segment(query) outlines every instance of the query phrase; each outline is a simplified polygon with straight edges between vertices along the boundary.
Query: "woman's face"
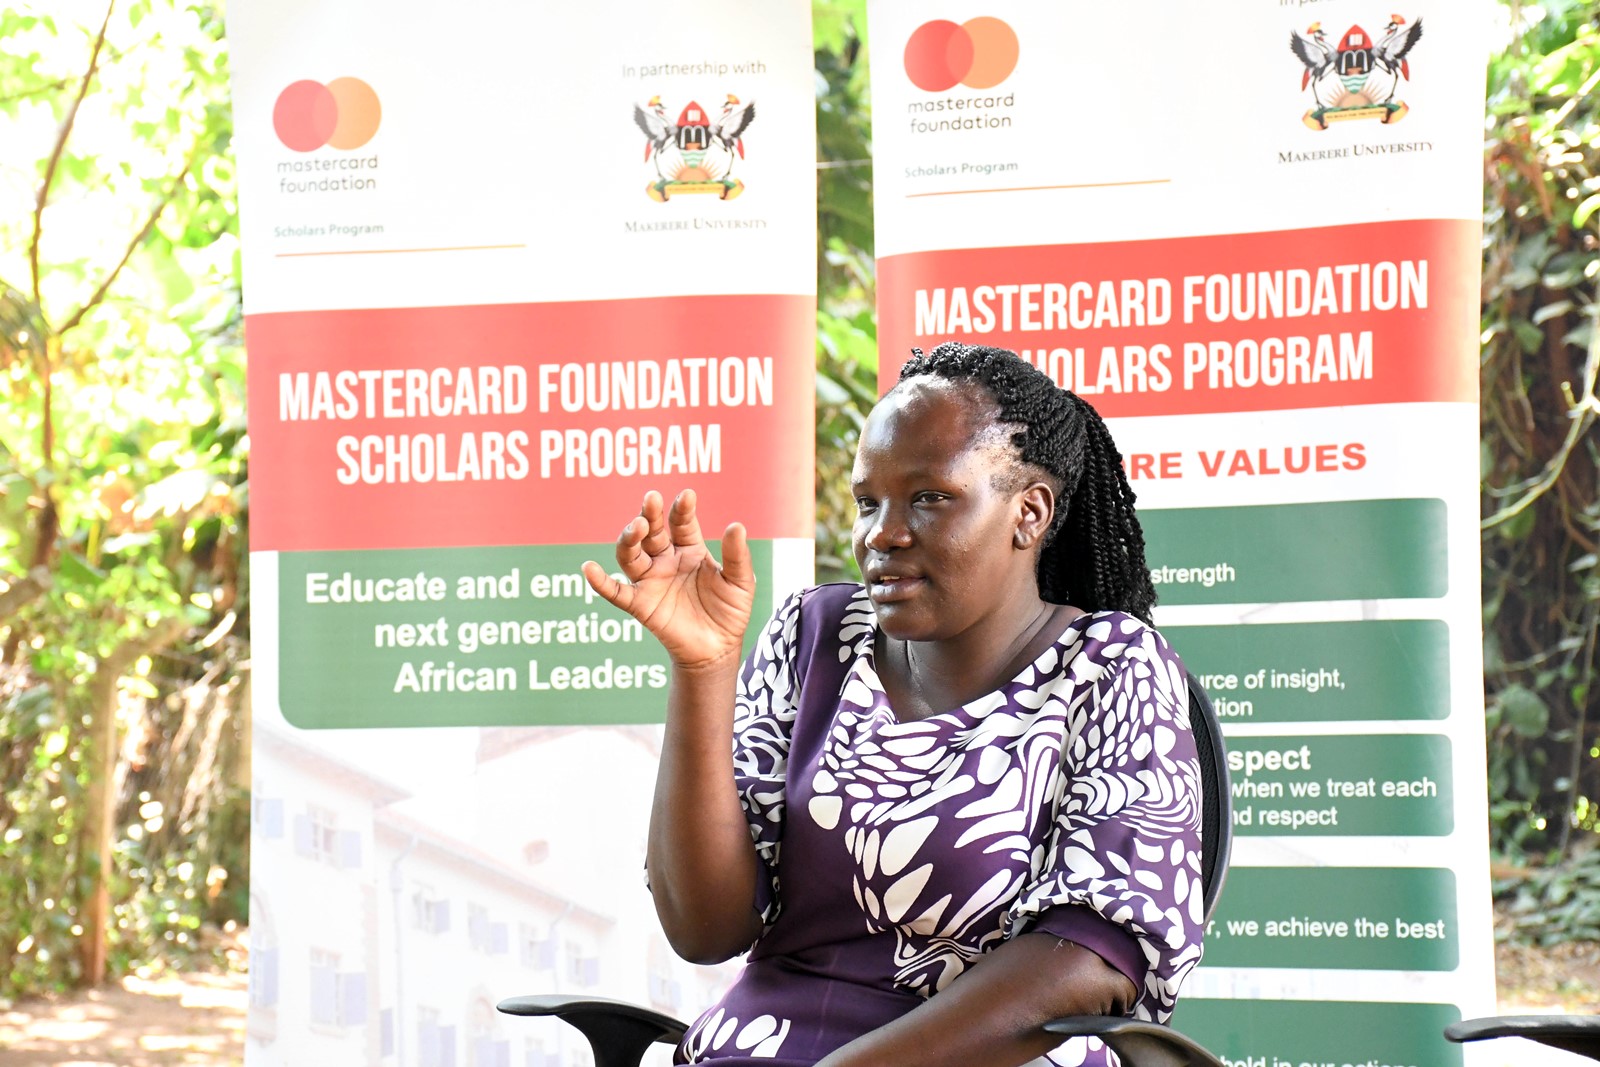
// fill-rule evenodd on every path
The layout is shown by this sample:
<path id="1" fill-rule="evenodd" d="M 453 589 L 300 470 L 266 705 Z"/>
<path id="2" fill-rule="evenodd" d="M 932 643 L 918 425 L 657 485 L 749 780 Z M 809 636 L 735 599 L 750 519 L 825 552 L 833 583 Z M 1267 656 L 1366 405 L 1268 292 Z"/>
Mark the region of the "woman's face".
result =
<path id="1" fill-rule="evenodd" d="M 923 641 L 953 638 L 994 613 L 1014 608 L 1017 597 L 1038 599 L 1035 573 L 1038 539 L 1048 527 L 1054 503 L 1049 488 L 1039 483 L 1016 486 L 1014 451 L 1003 435 L 990 432 L 993 404 L 973 387 L 933 378 L 915 378 L 898 386 L 874 408 L 863 431 L 853 472 L 853 489 L 858 511 L 853 533 L 854 551 L 882 630 L 894 638 Z"/>

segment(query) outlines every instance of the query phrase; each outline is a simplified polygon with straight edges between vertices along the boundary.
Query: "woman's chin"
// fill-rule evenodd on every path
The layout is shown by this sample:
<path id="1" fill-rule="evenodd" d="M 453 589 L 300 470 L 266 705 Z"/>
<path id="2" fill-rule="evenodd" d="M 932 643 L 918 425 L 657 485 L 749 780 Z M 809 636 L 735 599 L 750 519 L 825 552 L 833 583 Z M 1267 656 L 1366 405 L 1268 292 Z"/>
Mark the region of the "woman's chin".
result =
<path id="1" fill-rule="evenodd" d="M 900 601 L 892 601 L 881 603 L 874 601 L 872 605 L 879 631 L 885 636 L 901 641 L 926 641 L 935 636 L 936 625 L 934 620 L 914 606 Z"/>

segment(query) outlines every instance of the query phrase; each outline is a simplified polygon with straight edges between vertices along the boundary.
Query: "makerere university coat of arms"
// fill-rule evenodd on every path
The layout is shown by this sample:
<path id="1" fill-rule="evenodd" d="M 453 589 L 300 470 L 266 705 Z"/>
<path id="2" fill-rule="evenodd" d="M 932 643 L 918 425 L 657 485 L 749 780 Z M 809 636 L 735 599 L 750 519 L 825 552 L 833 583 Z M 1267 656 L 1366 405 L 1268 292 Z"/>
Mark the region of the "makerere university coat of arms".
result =
<path id="1" fill-rule="evenodd" d="M 1326 130 L 1331 122 L 1376 118 L 1387 124 L 1399 121 L 1409 110 L 1406 104 L 1395 97 L 1401 78 L 1410 79 L 1408 55 L 1422 37 L 1421 17 L 1409 24 L 1400 14 L 1393 14 L 1383 37 L 1375 43 L 1361 26 L 1351 26 L 1336 48 L 1328 42 L 1319 21 L 1311 24 L 1304 35 L 1291 31 L 1290 47 L 1305 67 L 1300 88 L 1311 91 L 1315 106 L 1302 117 L 1305 124 L 1314 130 Z"/>
<path id="2" fill-rule="evenodd" d="M 668 120 L 660 96 L 652 97 L 646 106 L 634 105 L 634 121 L 646 137 L 645 162 L 653 165 L 653 176 L 645 188 L 648 196 L 659 203 L 679 194 L 715 194 L 725 201 L 739 196 L 745 184 L 731 174 L 736 161 L 746 154 L 742 135 L 755 117 L 754 100 L 742 103 L 736 95 L 728 94 L 720 115 L 714 119 L 694 100 L 684 107 L 675 123 Z"/>

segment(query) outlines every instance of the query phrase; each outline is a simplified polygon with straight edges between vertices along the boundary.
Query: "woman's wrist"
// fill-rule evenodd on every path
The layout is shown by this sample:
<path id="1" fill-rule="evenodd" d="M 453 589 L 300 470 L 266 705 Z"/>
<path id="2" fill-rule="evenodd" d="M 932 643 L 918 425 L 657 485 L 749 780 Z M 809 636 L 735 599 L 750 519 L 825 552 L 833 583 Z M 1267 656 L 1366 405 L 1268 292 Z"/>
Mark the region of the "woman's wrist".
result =
<path id="1" fill-rule="evenodd" d="M 738 644 L 730 648 L 696 657 L 681 658 L 676 655 L 671 656 L 671 669 L 675 675 L 687 681 L 712 680 L 721 680 L 724 675 L 736 674 L 742 660 L 742 650 Z"/>

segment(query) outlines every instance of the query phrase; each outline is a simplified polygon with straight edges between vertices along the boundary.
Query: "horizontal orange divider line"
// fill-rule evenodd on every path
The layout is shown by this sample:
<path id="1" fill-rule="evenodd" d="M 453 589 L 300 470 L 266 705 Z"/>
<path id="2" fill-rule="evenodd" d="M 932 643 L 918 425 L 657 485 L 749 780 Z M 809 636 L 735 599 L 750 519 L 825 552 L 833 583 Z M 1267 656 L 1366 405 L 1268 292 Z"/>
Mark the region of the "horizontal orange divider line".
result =
<path id="1" fill-rule="evenodd" d="M 970 194 L 1094 188 L 1128 186 L 1171 183 L 1169 178 L 1129 181 L 1092 183 L 987 189 L 938 191 L 906 194 L 906 198 L 952 195 L 966 195 Z"/>
<path id="2" fill-rule="evenodd" d="M 489 250 L 526 248 L 527 244 L 506 244 L 504 245 L 445 247 L 431 248 L 379 249 L 343 250 L 275 254 L 275 258 L 285 258 L 315 256 L 387 254 Z"/>

